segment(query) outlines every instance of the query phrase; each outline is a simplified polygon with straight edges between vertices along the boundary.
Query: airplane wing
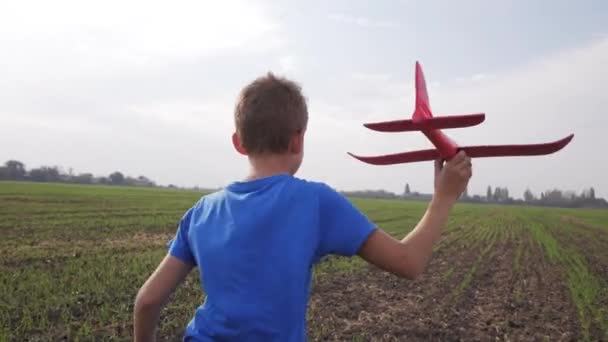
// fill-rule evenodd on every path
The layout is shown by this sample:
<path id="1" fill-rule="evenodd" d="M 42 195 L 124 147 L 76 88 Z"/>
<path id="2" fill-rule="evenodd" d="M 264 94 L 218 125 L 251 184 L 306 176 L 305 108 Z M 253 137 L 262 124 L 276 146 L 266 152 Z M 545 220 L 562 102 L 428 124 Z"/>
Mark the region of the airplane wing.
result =
<path id="1" fill-rule="evenodd" d="M 392 154 L 383 155 L 375 156 L 360 156 L 347 152 L 350 156 L 363 162 L 374 165 L 387 165 L 396 164 L 417 162 L 434 160 L 440 157 L 440 155 L 438 151 L 434 149 L 430 149 L 426 150 L 422 150 Z"/>
<path id="2" fill-rule="evenodd" d="M 471 158 L 490 157 L 517 156 L 531 156 L 552 154 L 564 148 L 573 139 L 574 135 L 572 134 L 560 140 L 547 143 L 520 145 L 494 145 L 461 147 Z"/>
<path id="3" fill-rule="evenodd" d="M 531 156 L 552 154 L 564 148 L 572 140 L 574 135 L 572 134 L 562 139 L 547 143 L 519 145 L 494 145 L 459 147 L 459 149 L 465 151 L 469 157 L 474 158 L 494 157 L 517 156 Z M 409 152 L 376 156 L 360 156 L 348 153 L 351 156 L 365 163 L 376 165 L 385 165 L 407 163 L 435 160 L 441 156 L 436 149 L 428 149 Z"/>
<path id="4" fill-rule="evenodd" d="M 436 117 L 420 120 L 398 120 L 363 124 L 364 126 L 372 130 L 383 132 L 394 132 L 417 131 L 432 129 L 443 129 L 467 127 L 475 126 L 481 123 L 485 120 L 485 114 L 481 113 L 477 114 L 456 115 Z"/>

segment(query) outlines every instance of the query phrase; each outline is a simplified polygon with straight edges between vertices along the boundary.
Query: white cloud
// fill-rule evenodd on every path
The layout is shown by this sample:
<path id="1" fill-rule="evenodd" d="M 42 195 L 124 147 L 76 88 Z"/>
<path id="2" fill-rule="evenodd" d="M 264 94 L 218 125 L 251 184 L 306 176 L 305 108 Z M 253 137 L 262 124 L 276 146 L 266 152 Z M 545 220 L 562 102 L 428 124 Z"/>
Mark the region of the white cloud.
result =
<path id="1" fill-rule="evenodd" d="M 330 20 L 343 23 L 356 25 L 366 27 L 375 27 L 392 28 L 397 27 L 397 24 L 393 22 L 384 20 L 373 20 L 369 18 L 357 16 L 353 16 L 344 14 L 331 14 L 327 16 Z"/>
<path id="2" fill-rule="evenodd" d="M 387 82 L 391 81 L 391 77 L 389 74 L 383 73 L 372 73 L 356 72 L 351 75 L 354 80 L 366 82 Z"/>
<path id="3" fill-rule="evenodd" d="M 471 78 L 472 81 L 479 81 L 484 79 L 488 76 L 487 75 L 482 73 L 477 73 L 479 74 L 474 74 Z"/>
<path id="4" fill-rule="evenodd" d="M 162 124 L 184 125 L 190 127 L 198 127 L 202 130 L 212 127 L 207 133 L 212 134 L 218 131 L 215 129 L 228 129 L 231 127 L 230 114 L 232 110 L 231 103 L 226 97 L 225 99 L 217 99 L 213 102 L 201 101 L 196 102 L 186 101 L 169 101 L 167 100 L 156 103 L 137 104 L 128 106 L 124 114 L 146 120 L 156 121 Z"/>
<path id="5" fill-rule="evenodd" d="M 43 164 L 57 165 L 103 174 L 119 169 L 129 174 L 144 174 L 162 183 L 222 185 L 228 178 L 241 176 L 232 172 L 220 172 L 206 164 L 207 156 L 231 170 L 242 161 L 234 159 L 228 137 L 232 129 L 231 113 L 238 85 L 248 75 L 240 63 L 245 56 L 249 62 L 265 58 L 283 44 L 280 28 L 262 5 L 247 1 L 202 2 L 196 1 L 161 2 L 157 1 L 113 1 L 99 2 L 63 1 L 50 2 L 20 1 L 16 2 L 0 2 L 0 75 L 0 145 L 11 147 L 0 151 L 0 161 L 15 157 L 33 167 Z M 218 59 L 231 64 L 229 73 L 217 70 Z"/>
<path id="6" fill-rule="evenodd" d="M 295 71 L 297 67 L 297 59 L 295 56 L 291 55 L 284 55 L 286 56 L 281 56 L 279 59 L 279 68 L 282 73 L 291 73 Z"/>
<path id="7" fill-rule="evenodd" d="M 106 74 L 110 72 L 135 72 L 150 66 L 164 65 L 176 60 L 192 60 L 200 57 L 243 50 L 252 52 L 274 48 L 282 43 L 277 24 L 260 6 L 248 1 L 235 0 L 218 2 L 206 2 L 187 0 L 167 2 L 159 1 L 121 1 L 115 0 L 96 2 L 62 0 L 50 2 L 49 1 L 4 1 L 0 5 L 0 42 L 3 52 L 0 58 L 0 66 L 3 75 L 12 74 L 14 78 L 23 79 L 26 75 L 33 79 L 81 78 L 91 74 Z"/>
<path id="8" fill-rule="evenodd" d="M 320 89 L 310 89 L 313 97 L 321 102 L 342 108 L 341 112 L 334 112 L 337 118 L 342 119 L 368 120 L 379 117 L 396 116 L 405 117 L 411 115 L 413 96 L 413 83 L 397 79 L 393 75 L 382 73 L 355 72 L 344 78 L 328 78 Z"/>

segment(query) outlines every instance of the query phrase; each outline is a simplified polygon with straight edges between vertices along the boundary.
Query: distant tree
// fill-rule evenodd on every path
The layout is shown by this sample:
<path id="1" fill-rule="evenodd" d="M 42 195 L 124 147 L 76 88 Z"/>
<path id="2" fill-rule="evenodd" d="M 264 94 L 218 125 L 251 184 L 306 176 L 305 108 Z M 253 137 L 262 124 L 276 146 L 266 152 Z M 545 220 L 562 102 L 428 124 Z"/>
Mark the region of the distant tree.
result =
<path id="1" fill-rule="evenodd" d="M 549 197 L 546 192 L 546 197 L 548 197 L 557 200 L 561 200 L 564 199 L 563 193 L 562 191 L 558 189 L 554 189 L 554 190 L 548 192 Z"/>
<path id="2" fill-rule="evenodd" d="M 592 186 L 589 190 L 589 194 L 591 199 L 595 199 L 595 191 L 593 187 Z"/>
<path id="3" fill-rule="evenodd" d="M 545 191 L 544 196 L 544 201 L 546 202 L 553 203 L 557 203 L 564 202 L 564 197 L 562 191 L 557 189 L 552 189 L 554 190 Z"/>
<path id="4" fill-rule="evenodd" d="M 9 176 L 8 168 L 3 166 L 1 167 L 0 168 L 0 180 L 6 180 L 10 179 Z"/>
<path id="5" fill-rule="evenodd" d="M 43 182 L 56 182 L 61 180 L 59 169 L 55 167 L 42 166 L 42 167 L 30 170 L 29 172 L 29 176 L 32 181 Z"/>
<path id="6" fill-rule="evenodd" d="M 410 188 L 409 183 L 406 183 L 405 190 L 405 194 L 408 195 L 411 193 L 411 189 Z"/>
<path id="7" fill-rule="evenodd" d="M 40 169 L 31 169 L 30 172 L 30 180 L 32 180 L 35 182 L 44 182 L 45 180 L 45 174 L 46 174 L 42 168 L 38 168 Z"/>
<path id="8" fill-rule="evenodd" d="M 118 171 L 114 172 L 107 177 L 101 177 L 97 178 L 90 173 L 74 174 L 73 168 L 68 168 L 67 174 L 58 166 L 42 166 L 28 171 L 23 163 L 17 160 L 9 160 L 4 163 L 4 166 L 0 166 L 0 180 L 29 180 L 39 182 L 68 182 L 82 184 L 129 184 L 139 186 L 145 186 L 156 187 L 155 182 L 142 175 L 137 178 L 127 177 Z"/>
<path id="9" fill-rule="evenodd" d="M 8 175 L 8 179 L 15 180 L 20 180 L 25 178 L 26 172 L 25 166 L 22 162 L 15 160 L 10 160 L 5 163 L 5 166 L 7 170 Z"/>
<path id="10" fill-rule="evenodd" d="M 119 185 L 124 183 L 125 179 L 124 175 L 120 172 L 117 171 L 109 175 L 109 177 L 111 184 Z"/>
<path id="11" fill-rule="evenodd" d="M 489 202 L 492 198 L 492 190 L 491 186 L 489 186 L 488 185 L 487 190 L 486 198 Z"/>
<path id="12" fill-rule="evenodd" d="M 155 186 L 155 183 L 146 177 L 142 175 L 137 178 L 137 184 L 141 186 Z"/>
<path id="13" fill-rule="evenodd" d="M 508 189 L 505 187 L 506 188 L 500 187 L 496 187 L 492 196 L 492 199 L 497 202 L 510 202 L 511 200 Z"/>
<path id="14" fill-rule="evenodd" d="M 577 199 L 578 197 L 574 191 L 565 191 L 562 193 L 563 199 L 573 201 Z"/>
<path id="15" fill-rule="evenodd" d="M 133 178 L 134 177 L 126 176 L 123 182 L 124 185 L 135 186 L 137 185 L 137 179 Z"/>
<path id="16" fill-rule="evenodd" d="M 534 201 L 535 199 L 534 195 L 531 191 L 530 189 L 526 189 L 526 191 L 524 193 L 524 201 L 528 203 L 530 203 Z"/>
<path id="17" fill-rule="evenodd" d="M 42 182 L 46 181 L 45 179 L 46 174 L 44 170 L 41 168 L 38 168 L 30 170 L 29 175 L 31 180 L 34 181 L 38 182 Z"/>
<path id="18" fill-rule="evenodd" d="M 76 176 L 72 177 L 72 181 L 76 183 L 83 184 L 92 184 L 94 180 L 94 176 L 90 173 L 83 173 Z"/>
<path id="19" fill-rule="evenodd" d="M 492 196 L 493 201 L 498 202 L 500 200 L 501 194 L 501 188 L 499 187 L 495 187 L 494 192 Z"/>
<path id="20" fill-rule="evenodd" d="M 48 167 L 45 166 L 41 167 L 45 170 L 47 182 L 57 182 L 61 180 L 61 173 L 60 169 L 56 166 L 52 167 Z"/>

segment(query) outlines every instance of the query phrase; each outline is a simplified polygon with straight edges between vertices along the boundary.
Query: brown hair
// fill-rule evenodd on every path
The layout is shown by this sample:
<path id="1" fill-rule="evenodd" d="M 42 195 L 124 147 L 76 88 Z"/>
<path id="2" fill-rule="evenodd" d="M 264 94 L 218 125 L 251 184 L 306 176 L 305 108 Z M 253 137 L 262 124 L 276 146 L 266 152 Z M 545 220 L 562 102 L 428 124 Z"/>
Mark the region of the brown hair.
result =
<path id="1" fill-rule="evenodd" d="M 258 78 L 246 86 L 240 93 L 236 106 L 234 115 L 236 128 L 242 146 L 248 154 L 281 153 L 285 152 L 293 135 L 305 129 L 308 121 L 308 113 L 306 100 L 301 91 L 301 87 L 296 83 L 283 77 L 277 77 L 270 72 L 266 75 Z"/>

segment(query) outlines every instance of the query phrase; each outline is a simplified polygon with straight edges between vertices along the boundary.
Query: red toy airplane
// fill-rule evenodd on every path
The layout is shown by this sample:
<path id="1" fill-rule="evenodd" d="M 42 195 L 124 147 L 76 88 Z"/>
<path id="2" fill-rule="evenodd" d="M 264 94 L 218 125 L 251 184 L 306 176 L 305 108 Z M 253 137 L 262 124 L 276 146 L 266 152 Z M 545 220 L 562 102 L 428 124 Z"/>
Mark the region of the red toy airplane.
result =
<path id="1" fill-rule="evenodd" d="M 385 165 L 435 160 L 440 157 L 448 161 L 459 151 L 463 149 L 470 158 L 490 157 L 546 155 L 559 151 L 571 141 L 574 135 L 572 134 L 560 140 L 548 143 L 521 145 L 495 145 L 460 147 L 445 135 L 440 129 L 458 128 L 474 126 L 483 122 L 486 115 L 482 113 L 475 114 L 433 117 L 431 110 L 424 76 L 420 64 L 416 62 L 415 77 L 416 99 L 415 109 L 411 120 L 400 120 L 363 124 L 367 128 L 382 132 L 421 131 L 432 143 L 436 149 L 432 149 L 377 156 L 358 156 L 348 152 L 349 155 L 363 162 L 375 165 Z"/>

